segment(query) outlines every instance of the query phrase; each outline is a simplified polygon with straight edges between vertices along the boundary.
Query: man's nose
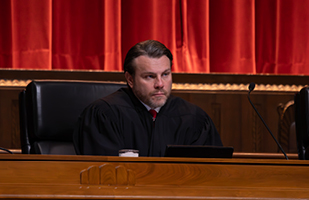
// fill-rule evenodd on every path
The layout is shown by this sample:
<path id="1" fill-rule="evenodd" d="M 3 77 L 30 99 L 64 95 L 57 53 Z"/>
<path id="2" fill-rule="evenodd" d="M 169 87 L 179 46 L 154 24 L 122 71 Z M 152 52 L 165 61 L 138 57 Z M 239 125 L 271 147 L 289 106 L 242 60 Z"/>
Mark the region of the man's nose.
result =
<path id="1" fill-rule="evenodd" d="M 159 77 L 155 79 L 154 87 L 157 88 L 162 88 L 164 85 L 161 77 Z"/>

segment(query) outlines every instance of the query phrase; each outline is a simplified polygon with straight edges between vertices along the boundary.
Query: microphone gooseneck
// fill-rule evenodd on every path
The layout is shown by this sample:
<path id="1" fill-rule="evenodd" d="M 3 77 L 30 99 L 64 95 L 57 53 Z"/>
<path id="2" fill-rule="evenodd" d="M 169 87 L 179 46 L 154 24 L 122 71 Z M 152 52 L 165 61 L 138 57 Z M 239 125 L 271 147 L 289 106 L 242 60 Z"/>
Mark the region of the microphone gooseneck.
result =
<path id="1" fill-rule="evenodd" d="M 1 147 L 0 146 L 0 150 L 6 151 L 7 152 L 11 154 L 12 154 L 14 153 L 9 150 Z"/>
<path id="2" fill-rule="evenodd" d="M 277 140 L 274 136 L 273 134 L 261 116 L 252 102 L 250 98 L 250 93 L 254 90 L 255 86 L 255 83 L 251 82 L 253 83 L 250 83 L 248 88 L 249 90 L 248 95 L 248 99 L 250 103 L 254 109 L 255 111 L 258 115 L 261 120 L 266 128 L 267 128 L 268 131 L 271 135 L 273 139 L 274 139 L 282 153 L 283 153 L 287 161 L 288 160 L 289 160 L 285 152 Z"/>

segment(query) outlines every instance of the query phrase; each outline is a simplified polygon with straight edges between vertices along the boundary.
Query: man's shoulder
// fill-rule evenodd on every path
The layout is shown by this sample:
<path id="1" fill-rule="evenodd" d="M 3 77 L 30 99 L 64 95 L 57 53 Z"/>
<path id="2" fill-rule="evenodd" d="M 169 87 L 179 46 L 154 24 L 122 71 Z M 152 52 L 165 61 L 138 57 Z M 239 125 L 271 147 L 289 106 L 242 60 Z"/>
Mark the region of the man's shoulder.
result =
<path id="1" fill-rule="evenodd" d="M 122 104 L 128 102 L 129 97 L 130 98 L 128 94 L 127 88 L 120 88 L 120 89 L 113 93 L 100 99 L 102 101 L 104 101 L 108 103 L 109 104 L 113 105 L 118 104 Z"/>
<path id="2" fill-rule="evenodd" d="M 120 88 L 120 89 L 111 94 L 101 98 L 93 102 L 91 105 L 98 108 L 104 107 L 119 106 L 128 106 L 129 102 L 130 102 L 130 98 L 127 93 L 126 88 Z"/>

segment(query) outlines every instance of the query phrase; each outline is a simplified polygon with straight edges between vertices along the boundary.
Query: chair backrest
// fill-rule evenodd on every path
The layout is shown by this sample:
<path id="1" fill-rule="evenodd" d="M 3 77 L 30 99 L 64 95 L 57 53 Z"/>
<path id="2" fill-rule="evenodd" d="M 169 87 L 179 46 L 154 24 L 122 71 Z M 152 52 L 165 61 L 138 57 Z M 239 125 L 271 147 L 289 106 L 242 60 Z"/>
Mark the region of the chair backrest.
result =
<path id="1" fill-rule="evenodd" d="M 278 140 L 282 147 L 286 153 L 297 153 L 296 131 L 295 130 L 295 115 L 294 100 L 291 100 L 286 103 L 285 104 L 281 103 L 278 105 L 277 109 L 279 116 L 278 136 Z M 281 151 L 278 147 L 278 152 L 282 152 Z"/>
<path id="2" fill-rule="evenodd" d="M 85 107 L 94 101 L 110 94 L 127 85 L 123 83 L 97 82 L 90 82 L 56 81 L 33 81 L 28 84 L 25 90 L 21 92 L 19 96 L 20 108 L 20 128 L 22 153 L 47 154 L 59 154 L 70 155 L 75 154 L 75 151 L 72 140 L 73 131 L 79 116 Z"/>
<path id="3" fill-rule="evenodd" d="M 309 87 L 305 87 L 301 89 L 301 91 L 296 94 L 294 99 L 295 105 L 295 124 L 296 128 L 297 144 L 299 159 L 304 160 L 304 159 L 308 160 L 309 158 L 309 106 Z"/>

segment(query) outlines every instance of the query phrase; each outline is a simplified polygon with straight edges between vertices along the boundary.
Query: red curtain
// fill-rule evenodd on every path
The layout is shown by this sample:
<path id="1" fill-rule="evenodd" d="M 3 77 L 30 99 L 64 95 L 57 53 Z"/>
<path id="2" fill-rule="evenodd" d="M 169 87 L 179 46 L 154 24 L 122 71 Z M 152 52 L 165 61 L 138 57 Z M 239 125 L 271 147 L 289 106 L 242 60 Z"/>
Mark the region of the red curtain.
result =
<path id="1" fill-rule="evenodd" d="M 32 68 L 37 69 L 51 69 L 51 44 L 52 40 L 51 27 L 52 21 L 51 4 L 49 0 L 28 0 L 24 1 L 16 0 L 1 0 L 0 5 L 0 68 L 23 68 L 28 69 Z"/>
<path id="2" fill-rule="evenodd" d="M 23 69 L 51 69 L 121 71 L 123 58 L 130 47 L 140 41 L 151 39 L 159 40 L 172 50 L 174 57 L 173 72 L 202 73 L 216 72 L 229 73 L 309 74 L 309 24 L 309 0 L 146 0 L 12 0 L 0 0 L 0 68 Z"/>

